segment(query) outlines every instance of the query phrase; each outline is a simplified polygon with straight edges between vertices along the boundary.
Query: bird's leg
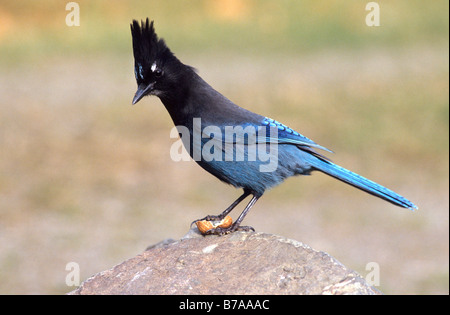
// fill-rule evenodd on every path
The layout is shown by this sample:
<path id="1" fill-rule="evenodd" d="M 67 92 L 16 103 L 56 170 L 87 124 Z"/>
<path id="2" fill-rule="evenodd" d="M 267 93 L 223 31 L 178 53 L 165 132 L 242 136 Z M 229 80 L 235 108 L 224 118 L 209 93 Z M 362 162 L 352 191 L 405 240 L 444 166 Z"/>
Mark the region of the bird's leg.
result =
<path id="1" fill-rule="evenodd" d="M 225 210 L 220 214 L 218 215 L 209 215 L 201 219 L 196 220 L 191 223 L 191 225 L 199 221 L 205 221 L 203 220 L 210 221 L 218 221 L 223 219 L 229 213 L 241 202 L 249 195 L 251 194 L 251 192 L 247 190 L 244 189 L 244 193 L 236 200 Z"/>
<path id="2" fill-rule="evenodd" d="M 254 231 L 254 228 L 253 228 L 249 226 L 240 226 L 240 224 L 249 211 L 250 209 L 256 202 L 260 197 L 261 196 L 258 196 L 254 195 L 246 207 L 243 211 L 238 218 L 230 227 L 226 228 L 217 227 L 207 231 L 206 234 L 211 235 L 222 235 L 230 233 L 234 231 Z"/>

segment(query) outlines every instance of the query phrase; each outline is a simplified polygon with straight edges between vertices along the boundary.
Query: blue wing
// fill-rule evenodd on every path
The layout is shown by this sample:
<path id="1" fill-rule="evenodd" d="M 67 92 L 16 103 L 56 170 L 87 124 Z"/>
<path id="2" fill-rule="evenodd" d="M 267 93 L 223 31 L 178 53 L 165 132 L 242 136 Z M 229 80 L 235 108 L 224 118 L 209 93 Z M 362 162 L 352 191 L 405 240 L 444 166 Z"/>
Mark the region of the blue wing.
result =
<path id="1" fill-rule="evenodd" d="M 289 143 L 303 146 L 307 146 L 316 148 L 324 150 L 332 153 L 332 151 L 316 143 L 310 139 L 297 132 L 283 124 L 273 119 L 265 117 L 261 123 L 269 128 L 266 128 L 267 133 L 267 141 L 271 142 L 284 143 Z M 271 128 L 277 128 L 278 132 L 277 138 L 273 138 L 270 134 Z"/>
<path id="2" fill-rule="evenodd" d="M 332 153 L 332 151 L 316 143 L 310 139 L 297 132 L 283 124 L 271 118 L 264 117 L 256 126 L 255 122 L 247 123 L 235 126 L 209 126 L 202 121 L 201 131 L 202 135 L 202 138 L 210 140 L 212 139 L 227 143 L 241 143 L 245 144 L 266 143 L 291 144 L 302 146 L 306 150 L 312 153 L 317 154 L 312 148 L 315 148 L 327 151 Z"/>

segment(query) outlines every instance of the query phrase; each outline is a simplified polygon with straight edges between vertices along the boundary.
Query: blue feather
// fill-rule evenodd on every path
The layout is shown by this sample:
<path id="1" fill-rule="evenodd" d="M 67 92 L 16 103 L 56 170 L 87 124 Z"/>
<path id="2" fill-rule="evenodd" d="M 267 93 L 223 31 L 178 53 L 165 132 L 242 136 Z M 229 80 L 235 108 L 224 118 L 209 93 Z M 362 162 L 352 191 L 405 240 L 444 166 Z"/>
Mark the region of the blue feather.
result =
<path id="1" fill-rule="evenodd" d="M 263 125 L 268 126 L 267 131 L 267 141 L 269 142 L 286 143 L 312 147 L 327 151 L 332 153 L 332 151 L 316 143 L 310 139 L 279 122 L 271 118 L 265 117 L 262 122 Z M 270 127 L 276 127 L 278 130 L 278 137 L 275 139 L 270 136 Z"/>
<path id="2" fill-rule="evenodd" d="M 335 164 L 331 162 L 317 158 L 310 160 L 310 164 L 316 169 L 364 191 L 390 202 L 398 206 L 404 207 L 413 210 L 418 210 L 417 206 L 405 198 L 390 190 L 376 183 L 357 174 Z"/>

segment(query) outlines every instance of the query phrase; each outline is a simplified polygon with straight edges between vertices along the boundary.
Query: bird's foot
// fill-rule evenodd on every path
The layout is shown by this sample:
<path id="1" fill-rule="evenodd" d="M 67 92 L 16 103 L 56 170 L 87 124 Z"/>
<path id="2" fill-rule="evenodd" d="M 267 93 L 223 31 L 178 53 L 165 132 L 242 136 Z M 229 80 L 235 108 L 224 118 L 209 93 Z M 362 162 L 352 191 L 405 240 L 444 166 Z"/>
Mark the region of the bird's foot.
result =
<path id="1" fill-rule="evenodd" d="M 223 220 L 223 216 L 219 215 L 207 215 L 207 216 L 201 219 L 194 220 L 191 224 L 190 226 L 192 227 L 192 225 L 198 223 L 196 222 L 205 221 L 219 221 Z"/>
<path id="2" fill-rule="evenodd" d="M 228 234 L 235 231 L 255 231 L 253 227 L 247 226 L 240 226 L 238 222 L 232 222 L 232 218 L 230 216 L 218 215 L 209 215 L 201 219 L 196 220 L 191 223 L 191 227 L 195 223 L 202 235 L 223 235 Z"/>
<path id="3" fill-rule="evenodd" d="M 220 227 L 213 228 L 205 232 L 204 235 L 223 235 L 231 233 L 235 231 L 243 231 L 247 232 L 252 231 L 254 232 L 255 230 L 253 227 L 249 226 L 242 226 L 234 224 L 230 225 L 232 226 L 226 228 Z"/>

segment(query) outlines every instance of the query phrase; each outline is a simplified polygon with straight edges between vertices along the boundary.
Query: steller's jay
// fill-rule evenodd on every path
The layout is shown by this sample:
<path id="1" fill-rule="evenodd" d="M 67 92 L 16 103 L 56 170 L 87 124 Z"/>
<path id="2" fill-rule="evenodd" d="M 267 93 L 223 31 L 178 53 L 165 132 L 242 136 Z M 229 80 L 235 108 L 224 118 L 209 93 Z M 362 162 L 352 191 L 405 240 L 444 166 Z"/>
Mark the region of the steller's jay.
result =
<path id="1" fill-rule="evenodd" d="M 224 211 L 219 215 L 206 217 L 200 220 L 213 220 L 222 219 L 248 196 L 252 194 L 252 198 L 236 221 L 228 228 L 212 228 L 207 234 L 223 234 L 238 230 L 254 230 L 250 227 L 239 226 L 246 214 L 266 190 L 279 184 L 286 178 L 296 175 L 308 175 L 313 171 L 320 171 L 366 192 L 399 206 L 413 210 L 418 207 L 398 194 L 378 184 L 333 163 L 315 149 L 330 151 L 286 126 L 274 120 L 249 111 L 238 106 L 214 89 L 199 76 L 193 68 L 184 64 L 169 50 L 163 39 L 159 39 L 152 24 L 147 17 L 146 22 L 141 21 L 141 25 L 134 19 L 131 25 L 132 40 L 135 63 L 135 75 L 138 88 L 131 104 L 135 104 L 146 95 L 154 95 L 160 98 L 171 117 L 181 137 L 182 142 L 192 158 L 204 169 L 224 182 L 243 189 L 243 194 Z"/>

